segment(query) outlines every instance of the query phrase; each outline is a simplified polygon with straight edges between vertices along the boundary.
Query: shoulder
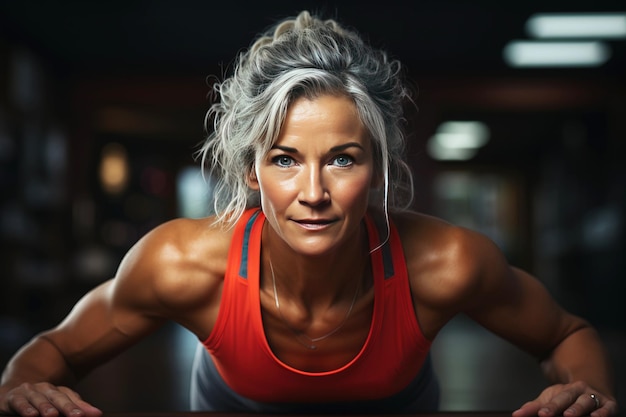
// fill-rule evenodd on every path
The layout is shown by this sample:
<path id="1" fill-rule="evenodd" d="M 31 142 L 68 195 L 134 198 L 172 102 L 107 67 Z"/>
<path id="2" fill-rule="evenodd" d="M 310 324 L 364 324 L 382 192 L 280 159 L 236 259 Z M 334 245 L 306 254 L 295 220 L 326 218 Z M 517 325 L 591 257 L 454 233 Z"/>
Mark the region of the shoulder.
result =
<path id="1" fill-rule="evenodd" d="M 214 224 L 213 217 L 203 219 L 175 219 L 158 226 L 143 237 L 130 249 L 122 261 L 116 275 L 114 288 L 120 301 L 135 304 L 136 308 L 143 308 L 148 313 L 172 319 L 184 309 L 190 309 L 198 304 L 211 299 L 213 294 L 220 288 L 226 267 L 232 232 Z"/>
<path id="2" fill-rule="evenodd" d="M 404 213 L 392 216 L 399 232 L 405 256 L 414 299 L 426 305 L 439 309 L 463 310 L 484 291 L 488 291 L 489 287 L 497 284 L 498 278 L 509 271 L 508 263 L 499 249 L 489 238 L 482 234 L 463 227 L 456 226 L 438 218 L 418 213 Z"/>

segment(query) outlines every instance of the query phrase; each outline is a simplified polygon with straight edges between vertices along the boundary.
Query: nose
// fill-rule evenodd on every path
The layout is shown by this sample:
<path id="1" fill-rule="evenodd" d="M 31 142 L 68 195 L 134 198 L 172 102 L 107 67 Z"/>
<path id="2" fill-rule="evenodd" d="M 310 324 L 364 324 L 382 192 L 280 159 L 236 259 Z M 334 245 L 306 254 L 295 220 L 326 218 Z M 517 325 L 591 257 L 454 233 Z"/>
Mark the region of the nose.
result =
<path id="1" fill-rule="evenodd" d="M 322 170 L 316 167 L 309 167 L 302 172 L 301 177 L 299 195 L 299 203 L 313 207 L 322 205 L 328 202 L 330 198 L 330 194 L 328 189 L 326 186 Z"/>

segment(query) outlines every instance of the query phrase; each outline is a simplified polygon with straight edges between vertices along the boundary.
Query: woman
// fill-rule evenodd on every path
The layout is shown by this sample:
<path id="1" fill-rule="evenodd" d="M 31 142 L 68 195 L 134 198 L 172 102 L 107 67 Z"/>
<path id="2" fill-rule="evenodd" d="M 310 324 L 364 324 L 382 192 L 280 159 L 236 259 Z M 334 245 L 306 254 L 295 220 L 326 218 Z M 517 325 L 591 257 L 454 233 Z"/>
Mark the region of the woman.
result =
<path id="1" fill-rule="evenodd" d="M 617 412 L 605 356 L 596 333 L 586 322 L 562 310 L 533 276 L 509 266 L 500 251 L 485 237 L 434 218 L 400 209 L 410 203 L 411 178 L 402 160 L 402 104 L 407 97 L 399 64 L 332 21 L 321 21 L 304 12 L 294 19 L 283 21 L 240 56 L 233 74 L 216 88 L 222 100 L 209 111 L 214 128 L 200 154 L 218 181 L 214 217 L 199 220 L 177 219 L 160 226 L 139 241 L 124 258 L 115 277 L 87 294 L 59 326 L 38 336 L 15 355 L 4 372 L 0 394 L 0 411 L 28 416 L 98 416 L 101 411 L 83 401 L 69 388 L 79 377 L 172 319 L 190 330 L 201 340 L 192 375 L 192 409 L 203 410 L 279 412 L 407 412 L 436 410 L 438 391 L 428 354 L 432 340 L 449 320 L 460 312 L 541 359 L 544 372 L 555 384 L 514 412 L 514 417 L 555 415 L 607 417 Z"/>

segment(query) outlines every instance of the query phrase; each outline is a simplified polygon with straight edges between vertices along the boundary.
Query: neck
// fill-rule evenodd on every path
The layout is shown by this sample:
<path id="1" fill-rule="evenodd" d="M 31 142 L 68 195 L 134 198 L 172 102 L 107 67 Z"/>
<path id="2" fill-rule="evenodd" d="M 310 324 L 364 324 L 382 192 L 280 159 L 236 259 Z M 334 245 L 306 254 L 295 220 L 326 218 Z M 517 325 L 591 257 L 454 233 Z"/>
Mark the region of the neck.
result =
<path id="1" fill-rule="evenodd" d="M 357 285 L 364 285 L 364 278 L 369 259 L 366 230 L 364 225 L 356 232 L 354 237 L 338 248 L 327 254 L 316 256 L 309 256 L 294 252 L 288 245 L 267 226 L 263 231 L 263 278 L 262 287 L 270 291 L 272 285 L 269 264 L 271 260 L 276 281 L 281 289 L 281 296 L 297 299 L 304 305 L 311 307 L 315 305 L 331 305 L 351 297 Z"/>

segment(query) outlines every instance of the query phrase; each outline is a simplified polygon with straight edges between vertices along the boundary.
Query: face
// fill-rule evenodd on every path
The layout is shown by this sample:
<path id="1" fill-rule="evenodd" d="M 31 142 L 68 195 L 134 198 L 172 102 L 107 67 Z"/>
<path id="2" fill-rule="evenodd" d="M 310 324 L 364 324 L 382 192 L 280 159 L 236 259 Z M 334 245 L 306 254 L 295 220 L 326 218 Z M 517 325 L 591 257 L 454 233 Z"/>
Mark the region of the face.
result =
<path id="1" fill-rule="evenodd" d="M 353 239 L 358 239 L 361 222 L 367 209 L 369 193 L 374 181 L 374 168 L 371 143 L 367 132 L 360 120 L 354 103 L 346 96 L 324 95 L 312 100 L 301 98 L 293 102 L 287 112 L 285 121 L 275 144 L 267 154 L 257 158 L 255 173 L 249 181 L 251 187 L 260 191 L 262 208 L 272 228 L 292 250 L 302 254 L 319 255 L 338 249 L 343 245 L 355 244 Z"/>

